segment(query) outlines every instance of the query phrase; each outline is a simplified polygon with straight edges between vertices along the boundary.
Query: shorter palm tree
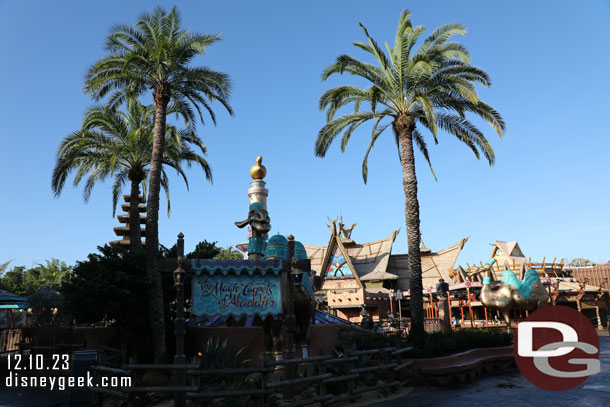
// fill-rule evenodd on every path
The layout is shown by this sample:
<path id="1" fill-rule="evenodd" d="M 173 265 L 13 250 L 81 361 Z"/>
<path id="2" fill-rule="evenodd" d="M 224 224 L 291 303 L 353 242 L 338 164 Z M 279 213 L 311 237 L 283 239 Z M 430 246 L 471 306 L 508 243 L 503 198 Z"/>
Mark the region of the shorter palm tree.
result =
<path id="1" fill-rule="evenodd" d="M 115 108 L 97 105 L 90 108 L 85 115 L 82 128 L 66 137 L 60 144 L 57 161 L 52 177 L 52 186 L 55 196 L 59 196 L 70 173 L 75 170 L 74 185 L 77 186 L 83 178 L 87 177 L 84 190 L 84 201 L 88 201 L 95 184 L 113 176 L 113 217 L 116 212 L 116 207 L 127 180 L 131 184 L 129 220 L 130 230 L 130 247 L 134 249 L 140 247 L 139 190 L 140 183 L 145 190 L 153 148 L 154 106 L 145 106 L 135 99 L 128 101 L 125 113 Z M 179 130 L 174 126 L 167 126 L 165 134 L 165 147 L 161 180 L 161 185 L 165 191 L 168 203 L 168 217 L 170 213 L 169 181 L 165 167 L 172 167 L 182 177 L 188 189 L 189 184 L 182 166 L 186 164 L 189 168 L 192 163 L 198 164 L 204 172 L 207 180 L 211 182 L 212 178 L 211 170 L 204 157 L 207 152 L 204 144 L 191 126 Z M 200 155 L 189 146 L 194 145 L 199 151 Z"/>

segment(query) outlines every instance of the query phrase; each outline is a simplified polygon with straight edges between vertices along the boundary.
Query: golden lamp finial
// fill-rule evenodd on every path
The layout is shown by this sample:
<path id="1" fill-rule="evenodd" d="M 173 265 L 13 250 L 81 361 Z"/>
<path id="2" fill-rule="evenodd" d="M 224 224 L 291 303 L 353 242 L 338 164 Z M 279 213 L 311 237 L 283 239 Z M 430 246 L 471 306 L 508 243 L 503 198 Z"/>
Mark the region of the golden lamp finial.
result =
<path id="1" fill-rule="evenodd" d="M 262 156 L 258 156 L 256 159 L 256 164 L 251 167 L 250 172 L 251 178 L 257 180 L 261 180 L 265 178 L 267 172 L 265 166 L 262 165 Z"/>

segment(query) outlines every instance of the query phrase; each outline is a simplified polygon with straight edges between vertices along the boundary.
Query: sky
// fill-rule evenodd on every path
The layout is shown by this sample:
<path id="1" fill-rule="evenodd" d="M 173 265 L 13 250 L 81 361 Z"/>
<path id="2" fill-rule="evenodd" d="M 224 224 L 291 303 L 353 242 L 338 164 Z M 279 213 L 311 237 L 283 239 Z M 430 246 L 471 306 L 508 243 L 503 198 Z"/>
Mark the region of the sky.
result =
<path id="1" fill-rule="evenodd" d="M 421 154 L 416 158 L 423 241 L 435 252 L 469 237 L 457 263 L 486 261 L 495 240 L 517 240 L 525 255 L 534 260 L 583 257 L 605 261 L 609 259 L 610 213 L 608 111 L 610 56 L 607 26 L 610 18 L 609 1 L 408 1 L 230 1 L 191 1 L 154 3 L 149 1 L 0 1 L 0 139 L 0 261 L 30 267 L 54 257 L 72 265 L 107 242 L 117 239 L 112 229 L 120 224 L 112 215 L 111 181 L 96 186 L 88 203 L 83 202 L 83 184 L 74 187 L 70 178 L 58 199 L 53 196 L 50 180 L 60 140 L 80 127 L 83 113 L 94 101 L 82 91 L 86 70 L 105 54 L 102 47 L 111 27 L 117 23 L 135 24 L 138 14 L 160 4 L 169 9 L 176 3 L 183 15 L 183 26 L 194 32 L 222 34 L 222 39 L 193 62 L 230 75 L 234 87 L 229 101 L 236 114 L 232 117 L 216 104 L 217 126 L 198 124 L 199 135 L 206 143 L 215 182 L 207 183 L 200 168 L 187 170 L 191 190 L 174 174 L 170 179 L 172 214 L 166 217 L 164 196 L 161 200 L 160 243 L 171 247 L 180 231 L 185 234 L 186 252 L 205 239 L 227 247 L 245 240 L 245 232 L 232 224 L 247 217 L 249 169 L 260 154 L 267 169 L 268 205 L 274 233 L 293 234 L 298 241 L 316 246 L 328 243 L 327 217 L 343 216 L 345 224 L 357 223 L 351 238 L 362 243 L 384 238 L 400 228 L 392 253 L 407 252 L 402 176 L 392 132 L 383 133 L 369 159 L 369 181 L 363 184 L 360 167 L 370 139 L 370 125 L 355 132 L 344 154 L 335 143 L 324 158 L 314 156 L 314 141 L 326 118 L 318 108 L 318 97 L 329 88 L 358 82 L 347 74 L 321 82 L 321 71 L 343 53 L 370 61 L 352 42 L 366 39 L 357 23 L 362 22 L 378 42 L 393 42 L 400 11 L 410 8 L 414 25 L 425 25 L 427 33 L 444 23 L 459 22 L 469 30 L 466 36 L 457 38 L 470 50 L 472 63 L 490 74 L 493 86 L 479 89 L 481 99 L 497 108 L 508 127 L 501 140 L 488 125 L 478 122 L 498 157 L 492 168 L 453 137 L 441 132 L 437 146 L 426 133 L 438 182 L 433 178 Z"/>

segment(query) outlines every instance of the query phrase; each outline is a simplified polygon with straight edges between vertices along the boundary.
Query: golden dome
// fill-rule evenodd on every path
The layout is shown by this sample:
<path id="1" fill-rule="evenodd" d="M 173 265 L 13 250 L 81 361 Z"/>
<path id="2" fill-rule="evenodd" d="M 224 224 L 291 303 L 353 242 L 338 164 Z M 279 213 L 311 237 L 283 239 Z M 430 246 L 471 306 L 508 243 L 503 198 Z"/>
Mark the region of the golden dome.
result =
<path id="1" fill-rule="evenodd" d="M 256 179 L 260 179 L 261 180 L 265 178 L 267 172 L 265 166 L 262 165 L 262 156 L 258 156 L 256 160 L 256 164 L 251 167 L 250 172 L 251 177 L 256 180 Z"/>

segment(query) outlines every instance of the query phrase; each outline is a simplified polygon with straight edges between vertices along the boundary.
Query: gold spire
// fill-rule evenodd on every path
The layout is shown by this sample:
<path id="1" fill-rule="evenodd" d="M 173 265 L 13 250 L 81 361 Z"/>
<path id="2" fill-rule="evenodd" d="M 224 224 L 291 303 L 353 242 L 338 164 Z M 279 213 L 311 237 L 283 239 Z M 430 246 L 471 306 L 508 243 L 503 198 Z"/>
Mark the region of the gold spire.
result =
<path id="1" fill-rule="evenodd" d="M 256 164 L 251 167 L 250 172 L 251 178 L 257 180 L 261 180 L 265 178 L 267 172 L 265 166 L 262 165 L 262 156 L 258 156 L 256 160 Z"/>

